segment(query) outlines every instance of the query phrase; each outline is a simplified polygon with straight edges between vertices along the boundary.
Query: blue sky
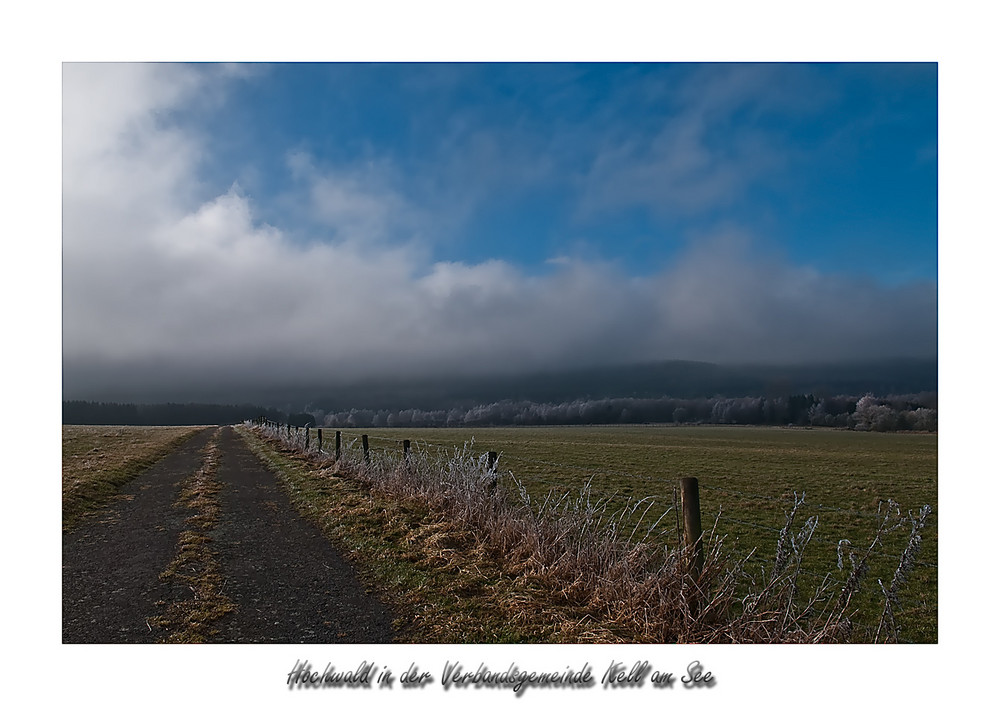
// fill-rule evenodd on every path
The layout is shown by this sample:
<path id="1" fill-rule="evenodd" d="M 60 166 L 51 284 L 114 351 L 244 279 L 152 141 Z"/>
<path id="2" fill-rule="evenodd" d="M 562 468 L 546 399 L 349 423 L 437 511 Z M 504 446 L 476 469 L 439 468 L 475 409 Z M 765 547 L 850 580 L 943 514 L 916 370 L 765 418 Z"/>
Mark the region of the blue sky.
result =
<path id="1" fill-rule="evenodd" d="M 520 64 L 70 64 L 63 70 L 63 281 L 65 385 L 68 396 L 126 395 L 137 389 L 201 390 L 206 377 L 235 386 L 264 372 L 277 385 L 310 379 L 504 372 L 669 359 L 777 363 L 935 355 L 937 342 L 937 68 L 936 64 Z"/>
<path id="2" fill-rule="evenodd" d="M 392 239 L 422 238 L 434 259 L 478 262 L 498 257 L 531 269 L 567 255 L 617 261 L 629 272 L 647 274 L 668 264 L 684 241 L 732 224 L 755 234 L 761 245 L 821 271 L 860 274 L 888 283 L 937 278 L 937 66 L 931 64 L 280 64 L 253 67 L 250 77 L 231 86 L 221 109 L 189 116 L 195 126 L 206 131 L 213 146 L 204 168 L 215 190 L 236 180 L 255 199 L 260 217 L 280 222 L 301 238 L 337 238 L 336 227 L 303 219 L 287 197 L 298 187 L 288 156 L 299 153 L 315 168 L 365 174 L 372 189 L 392 189 L 429 220 L 392 223 Z"/>

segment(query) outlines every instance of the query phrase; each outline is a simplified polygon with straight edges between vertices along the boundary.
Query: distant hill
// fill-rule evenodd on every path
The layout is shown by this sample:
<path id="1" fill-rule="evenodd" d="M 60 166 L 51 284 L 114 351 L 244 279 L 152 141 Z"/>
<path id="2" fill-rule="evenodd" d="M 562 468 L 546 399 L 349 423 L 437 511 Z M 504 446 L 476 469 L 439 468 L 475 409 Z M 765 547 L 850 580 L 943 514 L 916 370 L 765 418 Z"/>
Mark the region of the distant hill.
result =
<path id="1" fill-rule="evenodd" d="M 938 391 L 938 361 L 931 359 L 896 359 L 846 363 L 819 363 L 804 365 L 723 365 L 690 361 L 668 361 L 511 375 L 486 375 L 475 377 L 380 378 L 347 384 L 321 383 L 300 387 L 268 386 L 266 379 L 232 389 L 212 390 L 207 384 L 196 393 L 175 389 L 170 396 L 145 394 L 134 400 L 110 392 L 89 402 L 64 401 L 65 423 L 111 423 L 178 424 L 224 423 L 265 413 L 272 417 L 313 410 L 332 412 L 355 409 L 388 410 L 449 410 L 506 401 L 552 404 L 618 398 L 651 399 L 669 397 L 678 399 L 759 397 L 778 398 L 804 394 L 822 398 L 840 395 L 905 395 Z"/>
<path id="2" fill-rule="evenodd" d="M 792 365 L 724 365 L 687 361 L 671 361 L 594 368 L 571 371 L 462 378 L 431 378 L 420 380 L 375 380 L 317 390 L 292 393 L 297 399 L 269 399 L 261 403 L 279 406 L 301 402 L 323 410 L 367 409 L 445 409 L 471 406 L 505 400 L 559 403 L 580 400 L 627 397 L 640 398 L 674 397 L 678 398 L 767 396 L 778 397 L 799 394 L 812 394 L 818 397 L 872 393 L 876 395 L 910 394 L 937 391 L 938 369 L 936 360 L 896 359 L 847 363 Z"/>

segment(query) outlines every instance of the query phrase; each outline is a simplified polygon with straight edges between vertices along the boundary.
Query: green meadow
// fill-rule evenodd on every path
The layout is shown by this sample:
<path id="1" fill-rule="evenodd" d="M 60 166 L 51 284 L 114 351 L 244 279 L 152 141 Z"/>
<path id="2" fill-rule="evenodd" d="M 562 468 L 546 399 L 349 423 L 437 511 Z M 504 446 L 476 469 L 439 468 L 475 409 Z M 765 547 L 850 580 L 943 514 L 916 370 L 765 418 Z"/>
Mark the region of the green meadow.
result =
<path id="1" fill-rule="evenodd" d="M 568 494 L 573 499 L 588 485 L 591 500 L 609 499 L 609 513 L 645 501 L 630 520 L 637 523 L 639 539 L 652 528 L 651 540 L 667 543 L 679 542 L 676 501 L 679 478 L 691 476 L 698 478 L 703 522 L 734 560 L 747 558 L 746 569 L 759 577 L 774 560 L 779 535 L 797 495 L 806 499 L 795 515 L 792 530 L 797 531 L 813 515 L 819 521 L 804 554 L 802 592 L 810 592 L 824 579 L 842 581 L 851 569 L 846 557 L 838 569 L 838 542 L 847 539 L 857 548 L 868 548 L 891 500 L 897 502 L 904 525 L 874 548 L 864 592 L 854 599 L 859 641 L 878 625 L 884 602 L 877 579 L 888 587 L 910 534 L 907 513 L 928 504 L 933 509 L 922 532 L 921 550 L 895 613 L 904 642 L 937 642 L 937 434 L 886 434 L 828 429 L 698 426 L 582 426 L 554 427 L 341 430 L 344 453 L 361 453 L 361 435 L 368 433 L 371 452 L 401 454 L 402 439 L 410 439 L 412 452 L 447 455 L 469 443 L 476 453 L 498 452 L 502 484 L 511 492 L 527 491 L 534 503 Z M 324 430 L 324 450 L 334 450 L 334 429 Z"/>

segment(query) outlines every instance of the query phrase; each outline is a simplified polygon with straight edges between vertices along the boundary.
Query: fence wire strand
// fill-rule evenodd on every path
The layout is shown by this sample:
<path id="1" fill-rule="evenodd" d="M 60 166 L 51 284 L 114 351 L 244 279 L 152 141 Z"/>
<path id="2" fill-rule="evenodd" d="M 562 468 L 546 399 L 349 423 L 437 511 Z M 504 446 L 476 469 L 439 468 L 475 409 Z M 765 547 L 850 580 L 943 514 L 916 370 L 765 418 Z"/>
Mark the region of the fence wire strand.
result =
<path id="1" fill-rule="evenodd" d="M 663 479 L 624 471 L 590 467 L 514 455 L 500 451 L 499 458 L 527 464 L 580 471 L 589 474 L 591 478 L 598 477 L 622 478 L 657 483 L 679 483 L 679 479 Z M 474 434 L 469 441 L 460 446 L 456 444 L 444 444 L 418 439 L 410 439 L 410 454 L 426 452 L 433 448 L 444 455 L 468 451 L 475 443 Z M 807 510 L 839 514 L 856 518 L 883 520 L 885 516 L 880 514 L 803 501 L 799 506 Z M 700 489 L 726 494 L 730 496 L 769 502 L 777 507 L 786 506 L 790 498 L 772 496 L 701 484 Z M 780 536 L 785 529 L 730 517 L 723 514 L 721 507 L 714 519 L 714 526 L 723 525 L 748 527 Z M 825 575 L 801 569 L 800 573 L 835 586 L 845 586 L 846 582 L 835 578 L 829 573 Z M 302 446 L 304 441 L 285 425 L 276 425 L 281 435 L 287 440 Z M 671 507 L 676 507 L 676 493 L 670 496 L 655 494 L 646 495 L 643 500 L 664 502 Z M 763 568 L 769 565 L 772 560 L 758 553 L 745 559 L 747 563 Z M 404 439 L 367 434 L 368 439 L 400 446 Z M 841 547 L 841 542 L 812 533 L 810 540 L 834 547 Z M 877 552 L 866 548 L 865 555 L 898 561 L 900 556 Z M 315 430 L 306 427 L 304 437 L 306 446 L 311 447 L 310 440 L 319 437 L 311 433 Z M 362 433 L 343 434 L 354 438 L 346 446 L 352 450 L 355 443 L 361 441 Z M 937 569 L 937 563 L 914 561 L 913 565 Z M 874 632 L 878 629 L 874 626 L 854 623 L 854 627 Z M 326 456 L 332 455 L 328 449 L 320 447 L 317 441 L 316 450 Z M 906 639 L 897 639 L 901 643 L 914 644 Z M 572 490 L 571 485 L 557 486 Z"/>
<path id="2" fill-rule="evenodd" d="M 580 471 L 597 476 L 638 480 L 656 483 L 662 483 L 665 479 L 624 471 L 589 467 L 515 455 L 500 451 L 500 457 L 530 464 Z M 738 497 L 768 501 L 780 506 L 787 504 L 790 498 L 785 498 L 746 492 L 704 484 L 698 486 L 704 490 L 711 490 Z M 876 519 L 881 519 L 882 515 L 872 512 L 867 512 L 817 503 L 807 502 L 803 506 L 823 512 L 838 513 L 854 517 Z M 448 450 L 456 450 L 461 447 L 414 439 L 412 443 Z M 402 439 L 372 435 L 368 434 L 369 438 L 394 443 L 400 443 Z"/>
<path id="3" fill-rule="evenodd" d="M 547 460 L 531 458 L 500 452 L 499 458 L 514 460 L 526 464 L 532 464 L 585 472 L 593 476 L 614 477 L 658 483 L 663 483 L 664 479 L 620 471 L 561 463 Z M 724 493 L 731 496 L 771 502 L 778 506 L 787 505 L 790 499 L 741 491 L 709 485 L 699 484 L 701 489 Z M 883 519 L 883 515 L 815 503 L 803 502 L 802 508 L 868 519 Z M 475 444 L 475 438 L 473 434 L 470 440 L 461 446 L 454 444 L 449 445 L 418 439 L 411 439 L 411 453 L 419 453 L 421 447 L 440 449 L 447 453 L 456 453 Z M 738 519 L 719 514 L 719 522 L 746 526 L 780 535 L 783 529 Z M 367 434 L 369 439 L 397 444 L 401 444 L 404 439 Z M 839 547 L 841 542 L 823 536 L 813 535 L 812 539 L 830 546 Z M 657 494 L 645 495 L 645 498 L 672 502 L 672 498 Z M 939 565 L 931 562 L 915 561 L 915 565 L 937 569 Z M 881 558 L 899 559 L 895 556 L 871 551 L 867 553 Z M 351 432 L 355 442 L 359 441 L 364 434 Z M 553 487 L 572 489 L 568 484 Z"/>

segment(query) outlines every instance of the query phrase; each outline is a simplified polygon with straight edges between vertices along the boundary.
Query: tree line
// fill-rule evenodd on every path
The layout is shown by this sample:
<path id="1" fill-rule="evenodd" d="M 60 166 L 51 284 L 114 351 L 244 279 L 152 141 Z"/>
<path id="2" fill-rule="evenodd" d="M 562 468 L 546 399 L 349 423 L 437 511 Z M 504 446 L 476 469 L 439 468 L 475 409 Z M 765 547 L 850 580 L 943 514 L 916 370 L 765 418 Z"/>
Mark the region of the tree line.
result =
<path id="1" fill-rule="evenodd" d="M 859 396 L 841 395 L 821 398 L 811 394 L 780 397 L 701 398 L 685 399 L 666 397 L 652 399 L 610 398 L 559 403 L 542 403 L 508 400 L 446 410 L 422 410 L 356 409 L 327 413 L 313 410 L 313 415 L 326 427 L 427 427 L 612 424 L 656 423 L 694 424 L 779 425 L 835 427 L 876 431 L 937 431 L 937 393 L 925 393 L 911 395 Z"/>
<path id="2" fill-rule="evenodd" d="M 411 409 L 352 409 L 333 412 L 311 409 L 296 414 L 256 405 L 227 405 L 192 403 L 137 404 L 78 401 L 63 401 L 63 424 L 166 426 L 233 424 L 262 417 L 295 426 L 320 426 L 336 428 L 406 427 L 478 427 L 499 426 L 672 423 L 834 427 L 875 431 L 937 431 L 937 393 L 926 392 L 912 395 L 864 396 L 839 395 L 823 397 L 811 394 L 772 397 L 630 398 L 626 397 L 556 403 L 509 400 L 436 410 Z"/>
<path id="3" fill-rule="evenodd" d="M 250 404 L 231 405 L 188 403 L 138 404 L 80 401 L 63 401 L 63 424 L 76 425 L 184 426 L 236 424 L 246 420 L 263 416 L 276 421 L 301 425 L 306 423 L 275 409 Z"/>

